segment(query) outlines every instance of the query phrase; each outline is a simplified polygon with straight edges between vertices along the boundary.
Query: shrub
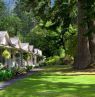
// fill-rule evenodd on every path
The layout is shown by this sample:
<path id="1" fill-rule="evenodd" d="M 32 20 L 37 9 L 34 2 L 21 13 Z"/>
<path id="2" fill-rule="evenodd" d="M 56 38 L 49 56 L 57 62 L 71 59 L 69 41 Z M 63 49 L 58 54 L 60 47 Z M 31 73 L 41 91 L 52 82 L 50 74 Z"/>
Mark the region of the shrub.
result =
<path id="1" fill-rule="evenodd" d="M 75 59 L 71 56 L 67 55 L 63 60 L 63 62 L 65 65 L 72 64 L 73 64 L 74 60 Z"/>
<path id="2" fill-rule="evenodd" d="M 23 59 L 27 61 L 28 60 L 31 58 L 31 54 L 27 53 L 23 53 Z"/>
<path id="3" fill-rule="evenodd" d="M 17 67 L 13 67 L 11 68 L 13 72 L 13 74 L 14 76 L 18 74 L 18 72 L 19 68 Z"/>
<path id="4" fill-rule="evenodd" d="M 49 58 L 48 58 L 44 64 L 46 63 L 48 65 L 59 65 L 60 56 L 54 56 Z"/>
<path id="5" fill-rule="evenodd" d="M 5 69 L 7 70 L 1 70 L 0 73 L 0 78 L 1 82 L 3 80 L 8 80 L 12 78 L 13 77 L 13 73 L 12 70 L 11 70 Z"/>
<path id="6" fill-rule="evenodd" d="M 17 51 L 15 55 L 17 58 L 20 57 L 20 55 Z"/>
<path id="7" fill-rule="evenodd" d="M 27 69 L 28 68 L 23 67 L 19 67 L 17 71 L 17 75 L 24 74 L 26 73 Z"/>
<path id="8" fill-rule="evenodd" d="M 29 71 L 34 67 L 32 66 L 26 66 L 27 69 L 25 70 Z"/>

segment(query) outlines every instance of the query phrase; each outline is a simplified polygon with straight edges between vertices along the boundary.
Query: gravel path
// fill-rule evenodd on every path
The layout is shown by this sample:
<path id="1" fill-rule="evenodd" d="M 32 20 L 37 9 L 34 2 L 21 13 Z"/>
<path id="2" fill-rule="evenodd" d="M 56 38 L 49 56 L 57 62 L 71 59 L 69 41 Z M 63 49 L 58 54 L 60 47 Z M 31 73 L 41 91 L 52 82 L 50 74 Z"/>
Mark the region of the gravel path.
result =
<path id="1" fill-rule="evenodd" d="M 26 74 L 25 75 L 21 75 L 15 78 L 8 81 L 2 82 L 0 84 L 0 90 L 1 90 L 10 85 L 14 83 L 18 80 L 22 79 L 30 75 L 31 75 L 36 72 L 43 70 L 44 69 L 39 68 L 35 68 L 37 69 L 34 69 Z"/>

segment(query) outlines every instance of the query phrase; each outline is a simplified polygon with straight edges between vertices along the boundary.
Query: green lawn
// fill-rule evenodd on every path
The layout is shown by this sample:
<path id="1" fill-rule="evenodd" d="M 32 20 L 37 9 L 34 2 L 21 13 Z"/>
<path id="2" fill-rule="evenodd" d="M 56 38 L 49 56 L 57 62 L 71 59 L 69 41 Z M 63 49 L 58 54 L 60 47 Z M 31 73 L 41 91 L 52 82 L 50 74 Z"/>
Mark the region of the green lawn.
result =
<path id="1" fill-rule="evenodd" d="M 12 85 L 8 87 L 3 90 L 0 91 L 0 97 L 95 97 L 95 77 L 94 73 L 90 74 L 90 73 L 88 74 L 84 72 L 80 73 L 80 72 L 71 71 L 69 68 L 68 70 L 64 67 L 63 69 L 63 66 L 58 66 L 54 67 L 48 67 L 44 70 L 34 74 L 24 79 L 18 81 Z"/>

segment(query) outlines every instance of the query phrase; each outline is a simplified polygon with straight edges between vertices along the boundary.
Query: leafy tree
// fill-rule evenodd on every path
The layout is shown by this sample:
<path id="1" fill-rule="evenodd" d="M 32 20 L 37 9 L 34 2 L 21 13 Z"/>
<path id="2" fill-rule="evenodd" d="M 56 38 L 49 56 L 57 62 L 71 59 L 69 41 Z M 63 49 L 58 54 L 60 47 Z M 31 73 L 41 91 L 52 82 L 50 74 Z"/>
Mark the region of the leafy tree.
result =
<path id="1" fill-rule="evenodd" d="M 7 16 L 2 18 L 1 22 L 2 24 L 1 23 L 2 26 L 0 28 L 2 30 L 7 30 L 9 32 L 10 36 L 14 36 L 18 34 L 16 33 L 19 33 L 21 29 L 22 26 L 21 21 L 17 16 L 13 15 L 11 16 Z"/>
<path id="2" fill-rule="evenodd" d="M 0 17 L 4 14 L 5 8 L 4 2 L 1 0 L 0 1 L 0 15 L 1 13 Z"/>
<path id="3" fill-rule="evenodd" d="M 23 6 L 25 3 L 18 0 L 16 3 L 16 8 L 15 6 L 14 13 L 17 15 L 18 19 L 19 17 L 23 25 L 22 26 L 21 33 L 24 38 L 23 41 L 27 41 L 25 40 L 25 36 L 27 36 L 27 35 L 35 25 L 36 23 L 36 21 L 32 11 L 28 12 L 27 12 Z"/>
<path id="4" fill-rule="evenodd" d="M 40 1 L 36 0 L 32 2 L 33 1 L 28 0 L 22 1 L 24 0 L 20 0 L 20 2 L 22 5 L 21 11 L 22 9 L 22 12 L 24 7 L 27 9 L 25 10 L 29 12 L 31 11 L 33 12 L 39 24 L 42 29 L 46 29 L 47 31 L 56 32 L 54 33 L 58 35 L 56 36 L 52 36 L 50 37 L 49 35 L 49 38 L 47 34 L 46 37 L 46 38 L 50 40 L 50 39 L 54 41 L 52 42 L 56 45 L 52 47 L 55 48 L 60 49 L 60 47 L 65 48 L 65 40 L 66 42 L 65 36 L 65 32 L 68 32 L 69 31 L 69 27 L 71 22 L 73 23 L 73 21 L 71 21 L 71 18 L 75 18 L 76 17 L 75 10 L 75 6 L 76 8 L 75 3 L 76 3 L 75 0 L 69 2 L 69 0 L 64 1 L 58 0 L 58 1 L 56 0 L 54 6 L 51 7 L 51 5 L 50 0 L 42 0 Z M 51 47 L 49 48 L 50 50 L 51 48 Z"/>

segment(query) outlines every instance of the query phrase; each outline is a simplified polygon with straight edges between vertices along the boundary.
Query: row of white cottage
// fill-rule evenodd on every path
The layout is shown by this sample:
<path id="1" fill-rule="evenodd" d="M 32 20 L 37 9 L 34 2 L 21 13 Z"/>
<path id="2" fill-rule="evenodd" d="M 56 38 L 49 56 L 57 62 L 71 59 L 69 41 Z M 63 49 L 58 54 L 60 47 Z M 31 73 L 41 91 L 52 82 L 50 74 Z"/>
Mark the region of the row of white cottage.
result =
<path id="1" fill-rule="evenodd" d="M 34 47 L 33 45 L 29 45 L 29 43 L 21 43 L 21 42 L 18 37 L 9 37 L 8 32 L 6 31 L 0 31 L 0 63 L 4 63 L 2 64 L 9 66 L 7 67 L 11 67 L 18 66 L 16 67 L 20 66 L 23 67 L 28 65 L 31 66 L 36 66 L 41 62 L 43 61 L 43 57 L 42 52 L 40 49 L 34 48 Z M 7 59 L 4 59 L 2 56 L 2 51 L 5 49 L 9 49 L 7 50 L 11 52 L 11 58 Z M 26 60 L 23 59 L 23 54 L 26 53 L 27 53 L 32 55 L 30 59 L 26 61 Z M 20 56 L 16 56 L 17 52 L 19 55 Z"/>

